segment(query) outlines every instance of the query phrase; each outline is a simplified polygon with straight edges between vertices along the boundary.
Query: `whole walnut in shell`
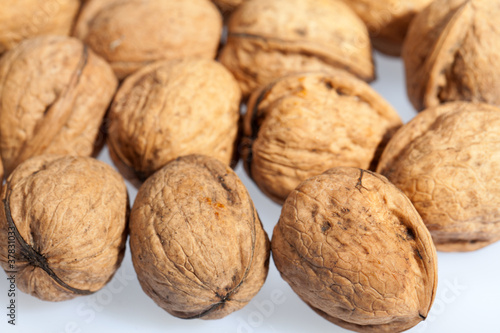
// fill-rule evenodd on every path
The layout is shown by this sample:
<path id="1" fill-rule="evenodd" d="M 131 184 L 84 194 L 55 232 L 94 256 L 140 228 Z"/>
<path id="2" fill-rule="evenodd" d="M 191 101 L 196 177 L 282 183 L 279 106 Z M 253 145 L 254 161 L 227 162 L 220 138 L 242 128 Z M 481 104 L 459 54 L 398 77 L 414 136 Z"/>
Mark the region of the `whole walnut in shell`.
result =
<path id="1" fill-rule="evenodd" d="M 80 2 L 77 0 L 66 0 L 62 1 L 56 0 L 4 0 L 1 2 L 0 19 L 0 55 L 20 43 L 22 40 L 41 35 L 51 34 L 56 35 L 69 35 L 73 25 L 73 21 L 80 7 Z"/>
<path id="2" fill-rule="evenodd" d="M 432 0 L 342 0 L 348 5 L 357 13 L 367 26 L 371 37 L 372 42 L 375 48 L 384 53 L 395 56 L 400 56 L 402 45 L 410 23 L 416 14 L 417 14 L 432 2 Z"/>
<path id="3" fill-rule="evenodd" d="M 127 234 L 127 224 L 129 205 L 126 187 L 120 175 L 104 163 L 88 157 L 58 157 L 51 154 L 32 158 L 19 165 L 7 180 L 1 194 L 3 204 L 0 210 L 0 264 L 8 272 L 15 271 L 17 287 L 22 291 L 47 301 L 58 301 L 70 299 L 80 295 L 87 295 L 100 289 L 110 280 L 122 261 Z"/>
<path id="4" fill-rule="evenodd" d="M 228 40 L 220 55 L 220 60 L 235 76 L 239 82 L 245 97 L 257 88 L 289 73 L 321 70 L 325 71 L 335 68 L 344 69 L 367 81 L 374 79 L 374 67 L 372 59 L 370 42 L 367 29 L 364 24 L 349 7 L 340 1 L 310 0 L 251 0 L 243 3 L 231 16 L 228 23 Z"/>
<path id="5" fill-rule="evenodd" d="M 173 161 L 149 178 L 139 190 L 131 215 L 130 243 L 133 263 L 143 290 L 162 308 L 177 317 L 188 319 L 194 318 L 209 319 L 221 318 L 245 306 L 260 289 L 267 276 L 269 260 L 269 242 L 250 197 L 243 184 L 231 169 L 215 159 L 201 155 L 189 155 Z"/>
<path id="6" fill-rule="evenodd" d="M 329 73 L 307 73 L 291 75 L 277 80 L 273 83 L 253 93 L 248 104 L 248 111 L 244 119 L 244 128 L 241 153 L 247 172 L 265 194 L 277 202 L 282 203 L 293 189 L 302 181 L 336 166 L 349 166 L 367 169 L 375 166 L 382 151 L 391 136 L 401 125 L 401 121 L 395 110 L 367 84 L 351 75 L 339 70 Z"/>
<path id="7" fill-rule="evenodd" d="M 384 177 L 371 172 L 353 168 L 338 167 L 304 181 L 289 195 L 283 207 L 279 221 L 274 230 L 272 242 L 273 259 L 282 276 L 303 301 L 324 318 L 342 327 L 359 332 L 399 332 L 409 329 L 426 318 L 434 299 L 437 285 L 437 255 L 430 235 L 421 218 L 406 196 Z"/>
<path id="8" fill-rule="evenodd" d="M 445 251 L 469 251 L 479 249 L 500 239 L 500 225 L 498 221 L 500 217 L 500 177 L 497 172 L 500 165 L 500 108 L 479 103 L 453 102 L 429 109 L 421 113 L 397 132 L 387 146 L 381 158 L 377 171 L 384 175 L 407 195 L 416 207 L 430 231 L 438 250 Z"/>
<path id="9" fill-rule="evenodd" d="M 108 145 L 112 159 L 124 176 L 139 186 L 145 179 L 172 160 L 182 155 L 198 153 L 215 157 L 229 165 L 235 156 L 235 147 L 238 129 L 240 93 L 239 87 L 229 71 L 213 60 L 203 59 L 187 59 L 181 60 L 157 62 L 146 67 L 127 78 L 118 91 L 112 104 L 109 116 Z"/>
<path id="10" fill-rule="evenodd" d="M 18 164 L 30 157 L 42 154 L 62 154 L 88 156 L 96 152 L 99 140 L 104 143 L 100 129 L 104 115 L 116 89 L 117 81 L 109 65 L 75 38 L 56 36 L 42 36 L 27 40 L 5 54 L 0 60 L 0 150 L 6 177 L 10 174 Z"/>
<path id="11" fill-rule="evenodd" d="M 422 110 L 445 102 L 462 100 L 466 101 L 483 102 L 500 106 L 500 37 L 500 29 L 497 24 L 500 16 L 500 3 L 496 0 L 435 0 L 412 21 L 402 54 L 405 63 L 408 94 L 411 101 L 417 110 Z"/>
<path id="12" fill-rule="evenodd" d="M 74 34 L 110 63 L 117 77 L 121 79 L 150 63 L 159 60 L 179 59 L 186 57 L 195 57 L 214 58 L 218 49 L 222 27 L 222 17 L 214 4 L 208 0 L 89 0 L 83 8 L 75 27 Z"/>

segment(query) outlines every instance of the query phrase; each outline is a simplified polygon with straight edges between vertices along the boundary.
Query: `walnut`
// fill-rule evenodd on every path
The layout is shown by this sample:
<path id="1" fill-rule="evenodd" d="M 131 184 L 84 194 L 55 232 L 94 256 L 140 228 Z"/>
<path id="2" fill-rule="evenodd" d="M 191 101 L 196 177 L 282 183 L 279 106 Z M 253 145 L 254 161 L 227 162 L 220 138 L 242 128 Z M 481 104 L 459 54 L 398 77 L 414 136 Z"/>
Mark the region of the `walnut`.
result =
<path id="1" fill-rule="evenodd" d="M 379 157 L 388 140 L 401 124 L 401 120 L 395 110 L 367 84 L 351 75 L 339 70 L 330 74 L 320 73 L 308 73 L 292 75 L 282 78 L 252 94 L 248 104 L 248 111 L 245 115 L 241 154 L 247 171 L 263 192 L 278 203 L 283 203 L 289 193 L 302 181 L 335 166 L 350 166 L 364 168 L 375 167 Z"/>
<path id="2" fill-rule="evenodd" d="M 80 5 L 79 0 L 67 0 L 63 1 L 55 0 L 7 0 L 2 1 L 0 13 L 0 55 L 18 45 L 22 40 L 41 35 L 51 34 L 58 35 L 69 35 L 74 19 L 78 12 Z"/>
<path id="3" fill-rule="evenodd" d="M 283 207 L 279 221 L 274 230 L 272 242 L 273 259 L 282 276 L 305 303 L 326 319 L 342 327 L 359 332 L 400 332 L 410 328 L 426 318 L 434 299 L 437 285 L 437 255 L 430 235 L 421 218 L 406 196 L 382 176 L 368 171 L 346 167 L 338 167 L 304 181 L 289 195 Z"/>
<path id="4" fill-rule="evenodd" d="M 339 1 L 309 0 L 252 0 L 244 2 L 233 14 L 228 21 L 228 40 L 220 55 L 220 61 L 231 70 L 239 82 L 245 97 L 257 88 L 289 73 L 320 70 L 326 71 L 332 68 L 342 68 L 369 82 L 374 78 L 374 68 L 372 59 L 370 42 L 366 26 L 347 5 Z"/>
<path id="5" fill-rule="evenodd" d="M 44 300 L 53 301 L 67 300 L 80 295 L 87 295 L 100 289 L 110 280 L 122 261 L 127 234 L 127 222 L 129 205 L 126 187 L 121 176 L 109 166 L 90 157 L 80 157 L 45 155 L 32 158 L 19 165 L 7 180 L 1 192 L 2 204 L 0 211 L 0 264 L 7 272 L 15 271 L 17 287 L 22 291 Z M 14 259 L 8 255 L 14 249 Z M 16 243 L 8 246 L 14 238 Z"/>
<path id="6" fill-rule="evenodd" d="M 500 106 L 500 43 L 500 31 L 498 27 L 498 18 L 500 14 L 500 7 L 497 0 L 436 0 L 416 17 L 410 26 L 403 50 L 403 57 L 406 69 L 408 95 L 415 108 L 420 110 L 450 101 L 470 101 L 483 102 Z"/>
<path id="7" fill-rule="evenodd" d="M 195 57 L 214 58 L 218 49 L 222 27 L 222 17 L 214 4 L 208 0 L 145 0 L 141 1 L 131 0 L 89 0 L 85 5 L 77 21 L 74 34 L 85 42 L 98 54 L 102 56 L 110 63 L 118 78 L 122 79 L 133 72 L 150 63 L 159 60 L 177 59 L 191 56 Z"/>
<path id="8" fill-rule="evenodd" d="M 99 130 L 107 108 L 116 89 L 117 81 L 109 65 L 75 38 L 56 36 L 42 36 L 27 40 L 5 54 L 0 60 L 0 150 L 6 177 L 10 174 L 18 164 L 30 157 L 42 154 L 62 154 L 88 156 L 98 151 L 99 143 L 104 143 Z"/>
<path id="9" fill-rule="evenodd" d="M 138 186 L 148 177 L 167 163 L 179 156 L 195 153 L 206 154 L 217 158 L 229 165 L 235 154 L 234 148 L 238 130 L 240 91 L 238 85 L 230 72 L 214 60 L 202 59 L 185 59 L 180 60 L 157 62 L 144 68 L 127 78 L 116 94 L 110 110 L 108 142 L 111 157 L 124 176 Z"/>
<path id="10" fill-rule="evenodd" d="M 430 4 L 432 0 L 342 0 L 347 4 L 358 14 L 368 27 L 372 42 L 375 48 L 384 53 L 389 55 L 398 56 L 401 54 L 401 48 L 412 18 Z"/>
<path id="11" fill-rule="evenodd" d="M 452 102 L 424 111 L 397 132 L 386 147 L 377 170 L 383 174 L 409 197 L 419 212 L 431 233 L 438 250 L 445 251 L 469 251 L 479 249 L 500 239 L 500 195 L 498 170 L 500 158 L 500 108 L 484 104 L 464 102 Z"/>
<path id="12" fill-rule="evenodd" d="M 131 212 L 130 241 L 133 263 L 143 290 L 162 308 L 175 316 L 186 319 L 193 318 L 212 319 L 221 318 L 243 307 L 259 291 L 267 276 L 269 260 L 269 242 L 250 197 L 243 184 L 232 170 L 216 159 L 200 155 L 190 155 L 176 159 L 149 178 L 139 190 Z"/>

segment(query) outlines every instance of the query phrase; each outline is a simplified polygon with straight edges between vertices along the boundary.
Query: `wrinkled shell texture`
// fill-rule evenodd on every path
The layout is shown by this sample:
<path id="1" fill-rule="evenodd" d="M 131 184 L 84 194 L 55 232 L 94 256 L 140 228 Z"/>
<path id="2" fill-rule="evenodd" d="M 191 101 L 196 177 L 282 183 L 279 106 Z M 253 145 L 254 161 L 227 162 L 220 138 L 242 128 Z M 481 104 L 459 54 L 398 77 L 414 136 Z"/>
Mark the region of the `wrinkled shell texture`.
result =
<path id="1" fill-rule="evenodd" d="M 89 0 L 82 11 L 76 25 L 74 34 L 85 42 L 98 54 L 105 58 L 111 65 L 117 76 L 121 79 L 142 67 L 157 60 L 176 59 L 192 56 L 208 58 L 214 58 L 216 54 L 222 29 L 222 17 L 215 5 L 208 0 Z"/>
<path id="2" fill-rule="evenodd" d="M 105 113 L 116 89 L 117 82 L 109 65 L 78 40 L 70 37 L 52 36 L 43 36 L 25 41 L 4 55 L 0 60 L 0 142 L 1 154 L 6 176 L 10 174 L 18 164 L 30 157 L 42 154 L 60 154 L 88 156 L 94 153 L 96 140 L 104 140 L 99 130 Z"/>
<path id="3" fill-rule="evenodd" d="M 2 207 L 0 211 L 0 263 L 7 272 L 13 270 L 8 263 L 8 231 L 12 231 L 12 224 L 17 229 L 22 241 L 19 238 L 15 245 L 15 253 L 16 284 L 19 289 L 43 300 L 54 301 L 65 300 L 97 291 L 110 280 L 122 261 L 127 234 L 126 230 L 129 204 L 126 187 L 121 176 L 109 166 L 90 157 L 56 157 L 49 154 L 30 159 L 20 165 L 8 179 L 2 190 Z"/>
<path id="4" fill-rule="evenodd" d="M 220 61 L 231 70 L 239 82 L 244 95 L 250 94 L 253 90 L 289 73 L 321 70 L 325 71 L 334 68 L 344 69 L 367 81 L 374 79 L 374 69 L 371 52 L 371 47 L 367 29 L 364 24 L 348 6 L 341 2 L 325 0 L 254 0 L 243 3 L 233 14 L 228 23 L 228 40 L 220 55 Z"/>
<path id="5" fill-rule="evenodd" d="M 374 47 L 382 52 L 390 55 L 399 56 L 401 52 L 402 45 L 410 23 L 414 16 L 421 11 L 433 1 L 431 0 L 342 0 L 348 5 L 358 14 L 368 27 L 369 31 Z"/>
<path id="6" fill-rule="evenodd" d="M 431 233 L 438 250 L 449 251 L 471 251 L 500 240 L 500 177 L 498 171 L 500 167 L 500 108 L 484 104 L 461 102 L 454 102 L 426 110 L 398 131 L 389 143 L 382 156 L 377 170 L 383 174 L 409 197 L 419 212 Z"/>
<path id="7" fill-rule="evenodd" d="M 349 166 L 367 169 L 376 163 L 385 145 L 393 134 L 401 125 L 401 121 L 396 111 L 366 83 L 342 71 L 337 71 L 336 74 L 314 73 L 292 75 L 278 80 L 253 94 L 249 101 L 247 114 L 244 119 L 244 134 L 241 145 L 242 156 L 247 171 L 263 192 L 277 202 L 283 203 L 289 193 L 302 181 L 336 166 Z"/>
<path id="8" fill-rule="evenodd" d="M 479 102 L 483 102 L 500 106 L 500 39 L 500 27 L 497 22 L 500 15 L 500 3 L 496 0 L 437 0 L 419 14 L 411 24 L 404 46 L 403 55 L 406 71 L 408 95 L 416 109 L 420 110 L 450 101 L 457 101 L 461 100 Z"/>
<path id="9" fill-rule="evenodd" d="M 110 111 L 108 141 L 111 157 L 125 177 L 139 184 L 156 171 L 170 161 L 180 156 L 195 153 L 210 155 L 229 165 L 232 161 L 238 129 L 239 105 L 241 94 L 237 83 L 228 70 L 214 60 L 202 59 L 185 59 L 187 60 L 158 62 L 144 68 L 128 78 L 118 90 Z"/>
<path id="10" fill-rule="evenodd" d="M 437 284 L 437 255 L 430 235 L 417 212 L 405 195 L 380 175 L 358 169 L 341 167 L 332 169 L 321 175 L 310 178 L 297 187 L 289 196 L 283 207 L 280 219 L 274 230 L 272 242 L 273 259 L 281 275 L 304 301 L 323 317 L 342 327 L 359 332 L 401 332 L 414 326 L 426 317 L 434 298 Z"/>
<path id="11" fill-rule="evenodd" d="M 133 263 L 143 290 L 161 307 L 173 315 L 182 318 L 214 319 L 223 317 L 247 304 L 260 289 L 266 278 L 268 270 L 270 244 L 252 202 L 243 184 L 231 169 L 215 159 L 199 155 L 189 155 L 172 162 L 149 178 L 140 189 L 131 214 L 131 247 Z"/>
<path id="12" fill-rule="evenodd" d="M 0 55 L 8 50 L 13 48 L 23 40 L 36 36 L 48 34 L 59 35 L 69 35 L 74 19 L 78 12 L 80 5 L 79 0 L 2 0 L 0 14 Z"/>

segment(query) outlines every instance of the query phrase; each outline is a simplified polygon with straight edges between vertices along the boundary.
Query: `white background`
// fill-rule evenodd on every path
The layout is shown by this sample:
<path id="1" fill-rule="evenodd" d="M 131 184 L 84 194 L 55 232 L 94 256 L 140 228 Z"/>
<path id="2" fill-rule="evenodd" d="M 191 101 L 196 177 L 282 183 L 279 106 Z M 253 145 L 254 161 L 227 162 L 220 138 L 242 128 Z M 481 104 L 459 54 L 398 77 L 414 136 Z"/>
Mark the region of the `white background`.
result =
<path id="1" fill-rule="evenodd" d="M 281 278 L 271 259 L 269 276 L 261 291 L 245 308 L 221 320 L 214 321 L 177 319 L 162 310 L 142 292 L 134 272 L 128 248 L 123 264 L 110 284 L 96 294 L 58 303 L 45 302 L 18 292 L 16 326 L 7 325 L 8 285 L 5 273 L 0 273 L 0 332 L 41 332 L 45 333 L 118 332 L 236 332 L 240 333 L 263 332 L 348 332 L 319 317 L 298 298 Z M 436 300 L 427 320 L 408 332 L 442 333 L 447 332 L 462 333 L 469 332 L 500 333 L 500 242 L 473 253 L 439 253 L 439 282 Z M 406 97 L 402 62 L 398 59 L 375 55 L 378 71 L 378 79 L 373 85 L 399 112 L 405 123 L 416 115 Z M 264 197 L 244 173 L 240 164 L 237 168 L 237 172 L 247 186 L 270 238 L 280 213 L 280 207 Z M 100 154 L 100 159 L 110 163 L 106 149 Z M 128 187 L 132 203 L 137 192 L 133 187 Z"/>

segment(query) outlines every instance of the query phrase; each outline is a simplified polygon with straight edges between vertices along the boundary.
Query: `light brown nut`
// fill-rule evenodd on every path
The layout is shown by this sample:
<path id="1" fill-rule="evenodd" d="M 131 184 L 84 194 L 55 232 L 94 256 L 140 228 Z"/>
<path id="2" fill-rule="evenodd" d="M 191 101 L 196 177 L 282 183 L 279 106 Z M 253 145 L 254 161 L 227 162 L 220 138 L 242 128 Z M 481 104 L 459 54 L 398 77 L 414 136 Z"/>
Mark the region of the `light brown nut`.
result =
<path id="1" fill-rule="evenodd" d="M 80 295 L 87 295 L 101 289 L 111 278 L 120 265 L 123 257 L 127 235 L 127 223 L 129 207 L 126 187 L 121 176 L 109 166 L 90 157 L 80 157 L 46 155 L 28 159 L 18 167 L 7 180 L 2 190 L 2 205 L 0 209 L 0 263 L 4 270 L 15 274 L 17 287 L 22 291 L 46 301 L 58 301 L 70 299 Z"/>
<path id="2" fill-rule="evenodd" d="M 0 17 L 0 55 L 18 45 L 21 41 L 36 36 L 49 34 L 56 35 L 69 35 L 72 27 L 74 19 L 78 12 L 80 5 L 79 0 L 3 0 L 1 4 Z"/>
<path id="3" fill-rule="evenodd" d="M 270 244 L 250 197 L 243 184 L 231 169 L 215 159 L 200 155 L 189 155 L 173 161 L 149 178 L 139 190 L 131 215 L 130 241 L 133 263 L 143 290 L 162 308 L 176 317 L 210 319 L 221 318 L 245 306 L 260 289 L 266 278 L 268 270 Z"/>
<path id="4" fill-rule="evenodd" d="M 321 73 L 303 73 L 282 78 L 252 94 L 248 104 L 248 110 L 245 116 L 241 152 L 246 171 L 264 193 L 278 203 L 283 203 L 290 192 L 302 181 L 336 166 L 349 166 L 367 169 L 375 166 L 382 151 L 389 139 L 402 123 L 396 111 L 366 83 L 342 71 L 338 70 L 329 74 Z"/>
<path id="5" fill-rule="evenodd" d="M 365 80 L 370 81 L 374 79 L 374 69 L 368 32 L 364 24 L 349 7 L 340 1 L 312 0 L 251 0 L 243 3 L 231 16 L 228 25 L 229 34 L 227 43 L 221 52 L 220 60 L 235 76 L 239 82 L 244 95 L 248 96 L 253 90 L 289 73 L 320 70 L 328 70 L 332 68 L 342 68 Z"/>
<path id="6" fill-rule="evenodd" d="M 89 0 L 85 5 L 77 21 L 74 34 L 110 63 L 117 77 L 121 79 L 150 63 L 159 60 L 178 59 L 188 57 L 195 57 L 214 58 L 218 49 L 222 26 L 222 17 L 214 4 L 208 0 Z"/>
<path id="7" fill-rule="evenodd" d="M 417 110 L 422 110 L 445 102 L 462 100 L 466 101 L 483 102 L 500 106 L 500 39 L 500 29 L 497 24 L 500 16 L 500 3 L 496 0 L 435 0 L 412 21 L 405 43 L 402 56 L 405 62 L 408 94 L 411 101 Z"/>
<path id="8" fill-rule="evenodd" d="M 303 301 L 325 318 L 342 327 L 359 332 L 399 332 L 409 329 L 426 318 L 435 296 L 437 284 L 437 255 L 430 235 L 421 218 L 406 196 L 384 177 L 374 173 L 353 168 L 341 167 L 329 170 L 321 175 L 310 178 L 299 185 L 288 197 L 283 207 L 279 221 L 274 230 L 272 242 L 273 259 L 282 276 Z"/>
<path id="9" fill-rule="evenodd" d="M 104 115 L 116 89 L 117 81 L 109 65 L 75 38 L 56 36 L 41 36 L 25 41 L 4 55 L 0 60 L 0 150 L 6 177 L 10 174 L 18 164 L 30 157 L 42 154 L 62 154 L 88 156 L 96 152 L 98 143 L 104 143 L 100 129 Z"/>
<path id="10" fill-rule="evenodd" d="M 400 129 L 391 140 L 383 153 L 377 171 L 384 175 L 408 196 L 419 212 L 431 233 L 438 250 L 445 251 L 469 251 L 479 249 L 500 239 L 500 177 L 498 171 L 500 163 L 500 108 L 485 104 L 462 102 L 454 102 L 426 110 Z"/>
<path id="11" fill-rule="evenodd" d="M 399 56 L 401 52 L 402 45 L 410 23 L 416 14 L 417 14 L 430 4 L 432 0 L 342 0 L 347 4 L 358 14 L 368 27 L 372 42 L 375 48 L 388 55 Z"/>
<path id="12" fill-rule="evenodd" d="M 235 147 L 238 129 L 240 93 L 239 87 L 229 71 L 213 60 L 203 59 L 187 59 L 159 62 L 149 65 L 128 78 L 119 89 L 112 104 L 109 116 L 109 126 L 108 145 L 112 159 L 124 176 L 138 186 L 148 177 L 170 161 L 182 155 L 197 153 L 212 156 L 227 164 L 231 163 L 235 155 Z"/>

